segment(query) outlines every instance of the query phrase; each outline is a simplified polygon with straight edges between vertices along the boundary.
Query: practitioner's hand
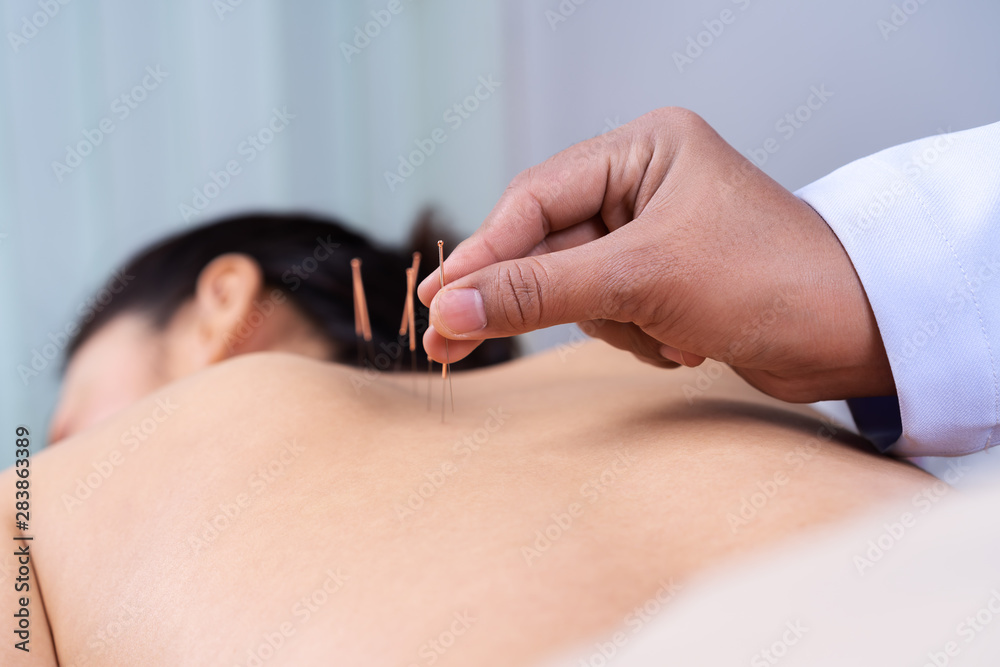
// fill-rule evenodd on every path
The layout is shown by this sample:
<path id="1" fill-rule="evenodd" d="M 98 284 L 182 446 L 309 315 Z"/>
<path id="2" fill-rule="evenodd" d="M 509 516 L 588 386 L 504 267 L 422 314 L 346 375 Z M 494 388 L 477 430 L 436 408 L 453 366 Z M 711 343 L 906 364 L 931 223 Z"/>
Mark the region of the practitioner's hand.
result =
<path id="1" fill-rule="evenodd" d="M 651 363 L 671 368 L 675 362 L 693 366 L 710 357 L 729 364 L 755 387 L 784 400 L 801 401 L 894 393 L 893 379 L 872 311 L 850 260 L 831 229 L 816 212 L 747 161 L 696 115 L 679 108 L 657 110 L 613 131 L 567 149 L 516 177 L 478 231 L 452 251 L 445 264 L 446 288 L 440 292 L 437 271 L 419 286 L 419 298 L 431 307 L 431 324 L 423 343 L 435 360 L 444 361 L 444 335 L 450 339 L 450 360 L 462 359 L 481 339 L 517 334 L 562 323 L 580 322 L 588 332 Z"/>

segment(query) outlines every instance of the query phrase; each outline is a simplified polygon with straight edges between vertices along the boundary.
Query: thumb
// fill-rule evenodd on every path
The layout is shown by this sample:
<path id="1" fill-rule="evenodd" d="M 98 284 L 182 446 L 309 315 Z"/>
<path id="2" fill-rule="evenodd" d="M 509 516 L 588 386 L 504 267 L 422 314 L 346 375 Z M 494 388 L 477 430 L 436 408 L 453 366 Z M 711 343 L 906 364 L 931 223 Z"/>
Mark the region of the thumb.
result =
<path id="1" fill-rule="evenodd" d="M 430 321 L 435 330 L 447 338 L 474 340 L 515 335 L 559 324 L 598 319 L 632 321 L 633 314 L 622 311 L 623 304 L 635 306 L 643 299 L 641 286 L 650 282 L 635 275 L 635 251 L 607 253 L 618 243 L 609 243 L 614 233 L 592 242 L 566 250 L 500 262 L 466 275 L 441 289 L 430 304 Z"/>

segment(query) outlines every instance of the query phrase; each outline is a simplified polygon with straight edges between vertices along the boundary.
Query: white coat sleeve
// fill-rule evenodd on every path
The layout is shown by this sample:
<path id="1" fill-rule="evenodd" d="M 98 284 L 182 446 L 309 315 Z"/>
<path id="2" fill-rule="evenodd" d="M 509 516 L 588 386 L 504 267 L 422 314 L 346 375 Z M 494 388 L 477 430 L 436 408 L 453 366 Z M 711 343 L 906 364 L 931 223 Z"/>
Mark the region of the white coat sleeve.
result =
<path id="1" fill-rule="evenodd" d="M 936 136 L 897 146 L 849 164 L 796 192 L 824 218 L 838 237 L 852 261 L 871 304 L 889 359 L 899 399 L 902 435 L 891 450 L 904 456 L 956 456 L 993 446 L 1000 437 L 1000 197 L 1000 122 L 975 129 Z"/>

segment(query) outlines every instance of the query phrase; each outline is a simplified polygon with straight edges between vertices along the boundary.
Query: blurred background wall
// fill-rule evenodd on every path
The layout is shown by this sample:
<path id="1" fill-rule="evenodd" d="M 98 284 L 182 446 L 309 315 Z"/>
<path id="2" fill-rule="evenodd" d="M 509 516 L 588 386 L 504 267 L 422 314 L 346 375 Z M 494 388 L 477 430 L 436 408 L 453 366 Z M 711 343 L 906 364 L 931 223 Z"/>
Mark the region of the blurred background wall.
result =
<path id="1" fill-rule="evenodd" d="M 8 442 L 16 424 L 28 424 L 41 444 L 60 377 L 58 360 L 26 377 L 34 356 L 58 350 L 67 326 L 125 256 L 167 232 L 247 209 L 306 209 L 330 213 L 386 243 L 401 242 L 421 207 L 436 204 L 463 237 L 475 229 L 517 172 L 576 142 L 588 139 L 660 106 L 683 105 L 703 115 L 727 140 L 792 190 L 857 157 L 921 136 L 985 124 L 1000 119 L 1000 4 L 992 0 L 843 0 L 837 3 L 743 0 L 693 2 L 638 0 L 376 0 L 369 1 L 181 0 L 136 3 L 125 0 L 9 0 L 0 5 L 0 387 L 0 442 Z M 570 336 L 566 327 L 533 335 L 526 347 L 537 350 Z M 438 128 L 446 139 L 421 159 L 409 159 Z M 822 104 L 800 110 L 811 95 Z M 0 466 L 13 460 L 4 447 Z"/>

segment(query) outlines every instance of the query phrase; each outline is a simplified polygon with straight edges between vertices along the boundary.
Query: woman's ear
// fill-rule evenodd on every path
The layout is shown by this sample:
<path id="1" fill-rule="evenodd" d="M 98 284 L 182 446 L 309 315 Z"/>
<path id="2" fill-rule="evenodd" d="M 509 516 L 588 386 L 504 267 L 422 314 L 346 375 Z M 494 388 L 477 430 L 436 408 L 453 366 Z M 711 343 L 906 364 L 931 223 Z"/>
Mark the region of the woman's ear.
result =
<path id="1" fill-rule="evenodd" d="M 228 253 L 215 258 L 200 272 L 196 285 L 193 310 L 198 361 L 205 365 L 215 363 L 238 353 L 240 338 L 237 332 L 252 310 L 255 298 L 261 293 L 263 286 L 263 273 L 257 261 L 248 255 L 237 253 Z"/>

